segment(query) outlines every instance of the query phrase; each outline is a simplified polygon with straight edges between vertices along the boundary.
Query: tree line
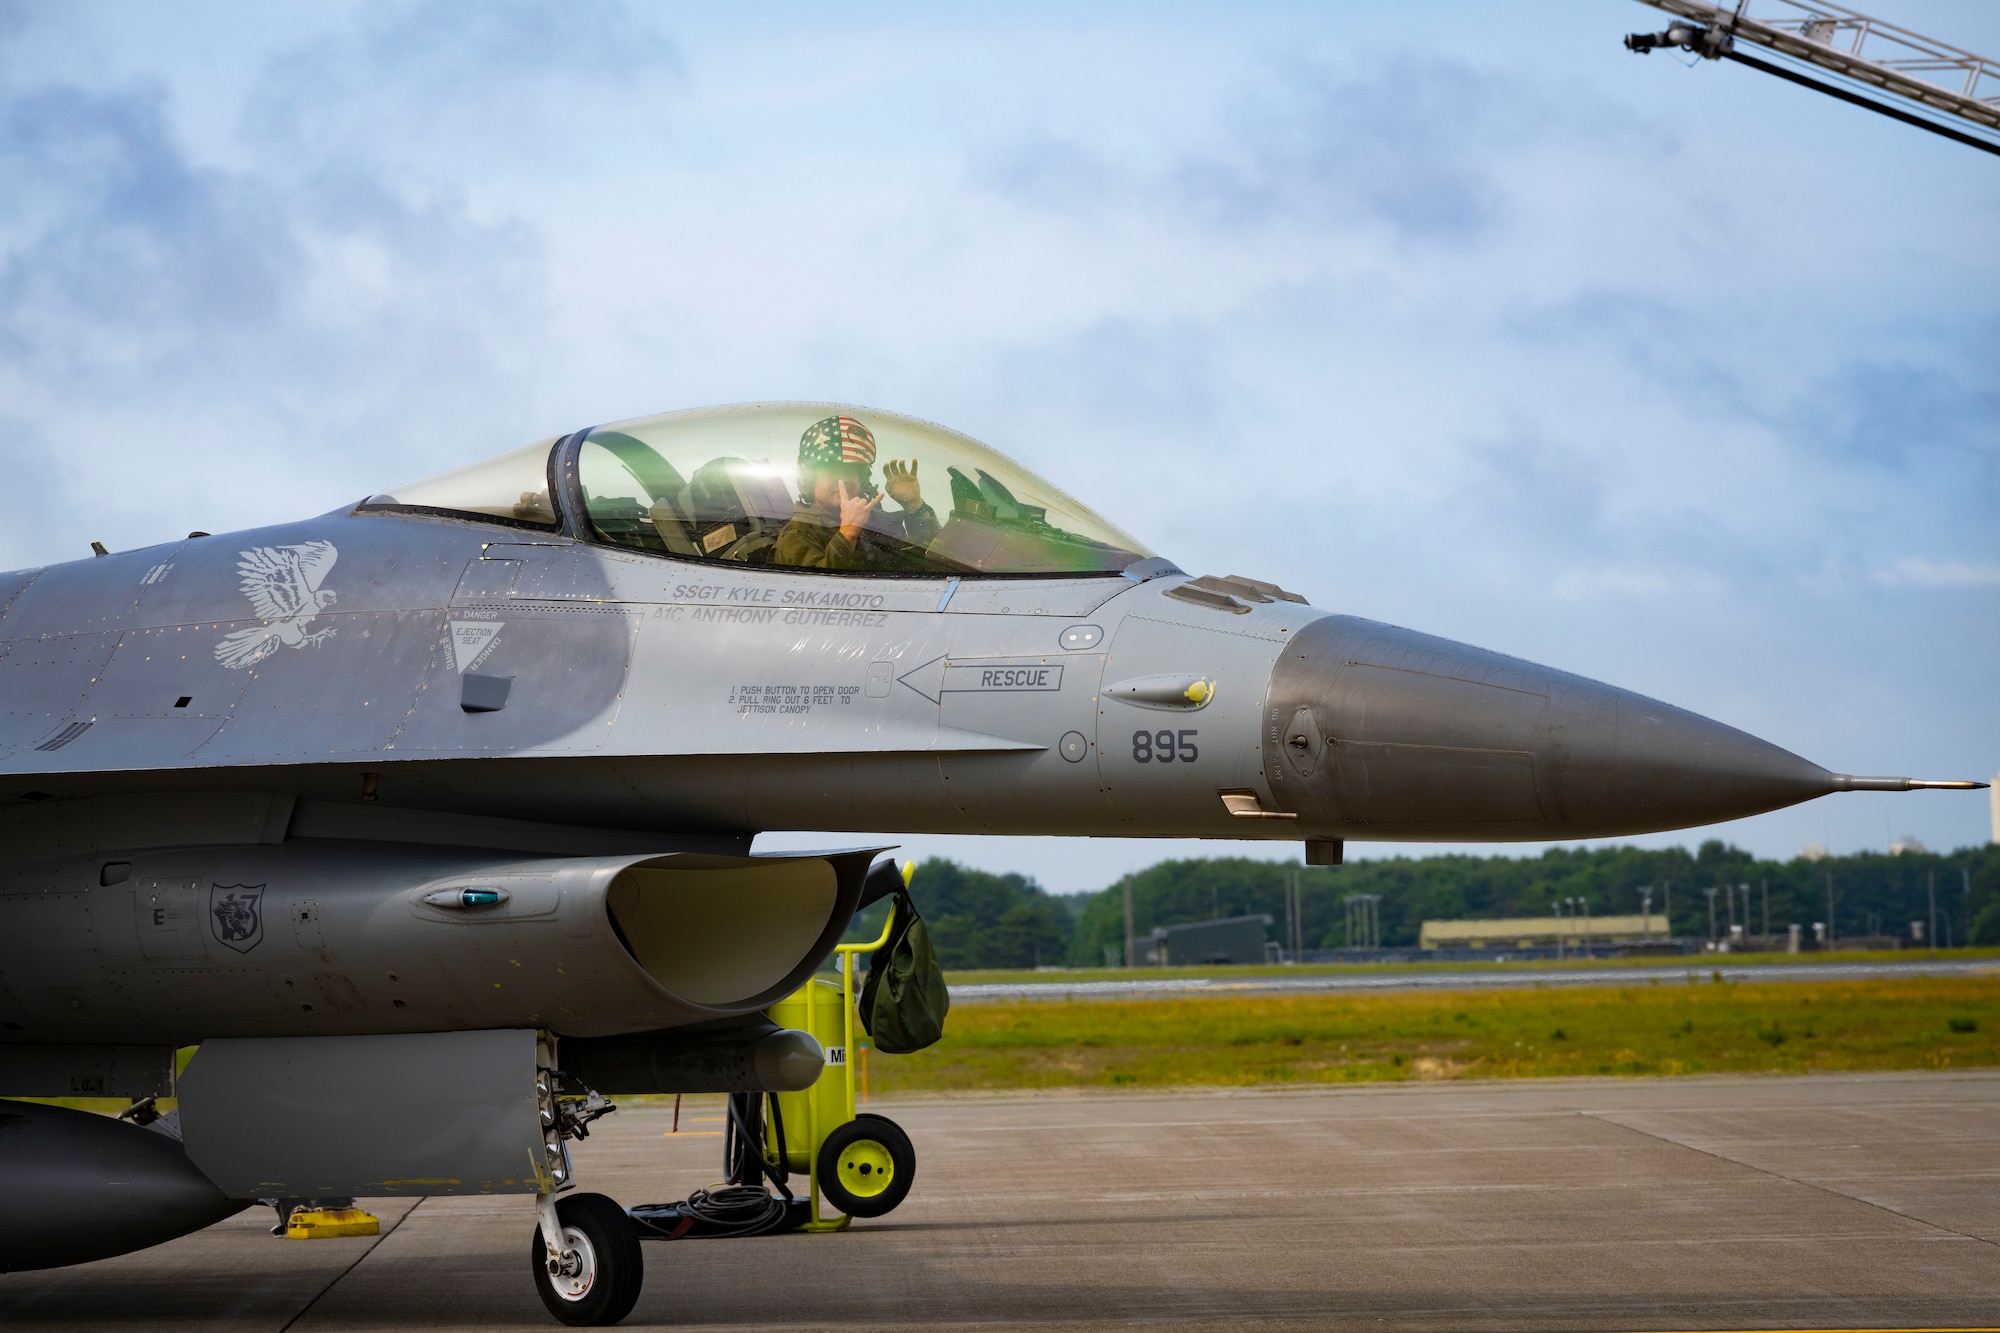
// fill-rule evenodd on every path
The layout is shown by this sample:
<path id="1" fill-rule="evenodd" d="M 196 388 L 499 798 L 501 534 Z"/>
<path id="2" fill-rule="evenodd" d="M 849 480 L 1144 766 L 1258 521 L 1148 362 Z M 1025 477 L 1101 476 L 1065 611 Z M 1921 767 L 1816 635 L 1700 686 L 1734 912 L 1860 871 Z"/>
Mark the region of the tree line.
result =
<path id="1" fill-rule="evenodd" d="M 1159 926 L 1252 913 L 1272 915 L 1271 939 L 1283 940 L 1287 881 L 1299 881 L 1302 935 L 1308 949 L 1342 947 L 1347 894 L 1378 894 L 1382 944 L 1412 948 L 1423 920 L 1553 915 L 1565 899 L 1582 899 L 1597 916 L 1639 912 L 1641 886 L 1651 886 L 1653 910 L 1668 913 L 1671 934 L 1706 938 L 1710 930 L 1708 887 L 1750 885 L 1748 933 L 1763 933 L 1767 901 L 1771 933 L 1826 920 L 1829 879 L 1836 937 L 1882 934 L 1907 936 L 1911 921 L 1930 922 L 1934 884 L 1938 944 L 2000 944 L 2000 845 L 1937 853 L 1864 853 L 1818 859 L 1762 860 L 1716 839 L 1695 849 L 1552 849 L 1532 858 L 1451 854 L 1361 861 L 1337 868 L 1242 858 L 1173 859 L 1133 873 L 1094 893 L 1055 896 L 1020 874 L 993 874 L 934 857 L 919 865 L 912 891 L 946 969 L 1103 966 L 1108 945 L 1123 949 L 1125 888 L 1131 888 L 1135 932 L 1143 937 Z M 885 903 L 864 914 L 850 938 L 871 938 L 880 928 Z M 1730 920 L 1720 892 L 1715 900 L 1718 927 Z M 1739 891 L 1733 909 L 1740 924 L 1744 901 Z"/>

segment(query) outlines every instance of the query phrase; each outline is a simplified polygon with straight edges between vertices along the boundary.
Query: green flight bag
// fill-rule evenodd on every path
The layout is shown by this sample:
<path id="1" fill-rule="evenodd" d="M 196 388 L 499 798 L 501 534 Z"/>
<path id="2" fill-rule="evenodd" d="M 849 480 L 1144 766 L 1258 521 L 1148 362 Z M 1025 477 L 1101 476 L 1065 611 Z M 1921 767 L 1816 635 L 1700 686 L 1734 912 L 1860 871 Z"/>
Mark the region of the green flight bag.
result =
<path id="1" fill-rule="evenodd" d="M 871 956 L 870 968 L 859 999 L 859 1014 L 876 1050 L 890 1054 L 910 1053 L 926 1048 L 941 1038 L 950 1002 L 943 972 L 925 925 L 906 889 L 896 889 L 892 909 L 892 927 L 886 943 Z"/>

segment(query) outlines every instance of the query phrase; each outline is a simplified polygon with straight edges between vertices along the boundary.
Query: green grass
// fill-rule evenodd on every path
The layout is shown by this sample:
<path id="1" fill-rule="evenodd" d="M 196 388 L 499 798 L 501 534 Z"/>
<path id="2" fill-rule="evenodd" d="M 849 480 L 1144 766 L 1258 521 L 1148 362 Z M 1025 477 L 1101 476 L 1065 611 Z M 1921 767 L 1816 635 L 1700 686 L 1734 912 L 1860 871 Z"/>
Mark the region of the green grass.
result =
<path id="1" fill-rule="evenodd" d="M 948 982 L 955 985 L 1084 982 L 1206 978 L 1219 981 L 1252 977 L 1293 977 L 1317 974 L 1541 970 L 1554 968 L 1584 970 L 1630 967 L 1655 967 L 1667 970 L 1704 972 L 1715 967 L 1793 963 L 2000 959 L 2000 948 L 1969 948 L 1948 950 L 1839 951 L 1793 955 L 1781 953 L 1712 954 L 1560 961 L 1361 963 L 1277 965 L 1190 966 L 1171 968 L 1067 968 L 965 970 L 949 973 Z"/>
<path id="2" fill-rule="evenodd" d="M 865 1077 L 873 1095 L 972 1089 L 1216 1086 L 1599 1075 L 1626 1076 L 2000 1067 L 2000 968 L 1992 975 L 1863 979 L 1832 982 L 1716 983 L 1710 970 L 1681 967 L 1639 985 L 1313 995 L 1222 994 L 1147 1000 L 989 1002 L 955 1007 L 940 1044 L 912 1056 L 865 1055 Z M 122 1099 L 46 1099 L 88 1110 L 116 1112 Z"/>
<path id="3" fill-rule="evenodd" d="M 2000 977 L 1889 978 L 1827 983 L 1713 983 L 1704 972 L 1697 985 L 1669 974 L 1643 985 L 1428 993 L 1194 996 L 1166 1000 L 985 1003 L 955 1007 L 939 1045 L 911 1056 L 867 1055 L 870 1088 L 875 1094 L 963 1089 L 1202 1086 L 1472 1078 L 1941 1069 L 2000 1065 Z"/>

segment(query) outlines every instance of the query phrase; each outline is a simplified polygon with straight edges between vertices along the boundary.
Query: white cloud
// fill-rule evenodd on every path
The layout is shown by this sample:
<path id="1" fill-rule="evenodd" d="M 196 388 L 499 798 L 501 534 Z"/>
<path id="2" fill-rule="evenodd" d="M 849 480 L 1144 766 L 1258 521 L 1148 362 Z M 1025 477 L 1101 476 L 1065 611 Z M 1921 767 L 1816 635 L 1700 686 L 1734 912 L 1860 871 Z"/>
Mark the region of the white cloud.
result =
<path id="1" fill-rule="evenodd" d="M 2000 563 L 1976 563 L 1952 560 L 1940 561 L 1919 557 L 1905 557 L 1873 575 L 1873 582 L 1886 587 L 1948 588 L 1979 588 L 2000 587 Z"/>

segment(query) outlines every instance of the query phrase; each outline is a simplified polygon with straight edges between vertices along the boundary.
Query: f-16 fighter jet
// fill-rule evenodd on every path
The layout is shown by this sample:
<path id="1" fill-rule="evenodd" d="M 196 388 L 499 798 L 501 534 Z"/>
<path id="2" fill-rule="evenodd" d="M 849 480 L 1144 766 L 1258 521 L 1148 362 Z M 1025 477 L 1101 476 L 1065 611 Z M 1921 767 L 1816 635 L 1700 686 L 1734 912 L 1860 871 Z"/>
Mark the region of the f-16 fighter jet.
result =
<path id="1" fill-rule="evenodd" d="M 622 1209 L 573 1188 L 568 1145 L 618 1092 L 797 1090 L 820 1074 L 819 1044 L 761 1016 L 823 965 L 869 889 L 874 849 L 753 855 L 755 834 L 778 830 L 1268 839 L 1301 843 L 1308 863 L 1338 864 L 1345 840 L 1563 840 L 1643 833 L 1741 817 L 1842 791 L 1976 785 L 1846 776 L 1672 705 L 1511 657 L 1326 609 L 1255 577 L 1191 576 L 1053 485 L 963 434 L 891 413 L 825 404 L 762 404 L 678 412 L 578 431 L 377 494 L 317 517 L 0 576 L 0 1094 L 178 1097 L 177 1121 L 146 1126 L 16 1101 L 0 1117 L 0 1156 L 15 1190 L 0 1229 L 0 1260 L 10 1270 L 81 1262 L 159 1243 L 262 1200 L 518 1191 L 543 1300 L 566 1323 L 614 1322 L 638 1297 L 641 1259 Z"/>

